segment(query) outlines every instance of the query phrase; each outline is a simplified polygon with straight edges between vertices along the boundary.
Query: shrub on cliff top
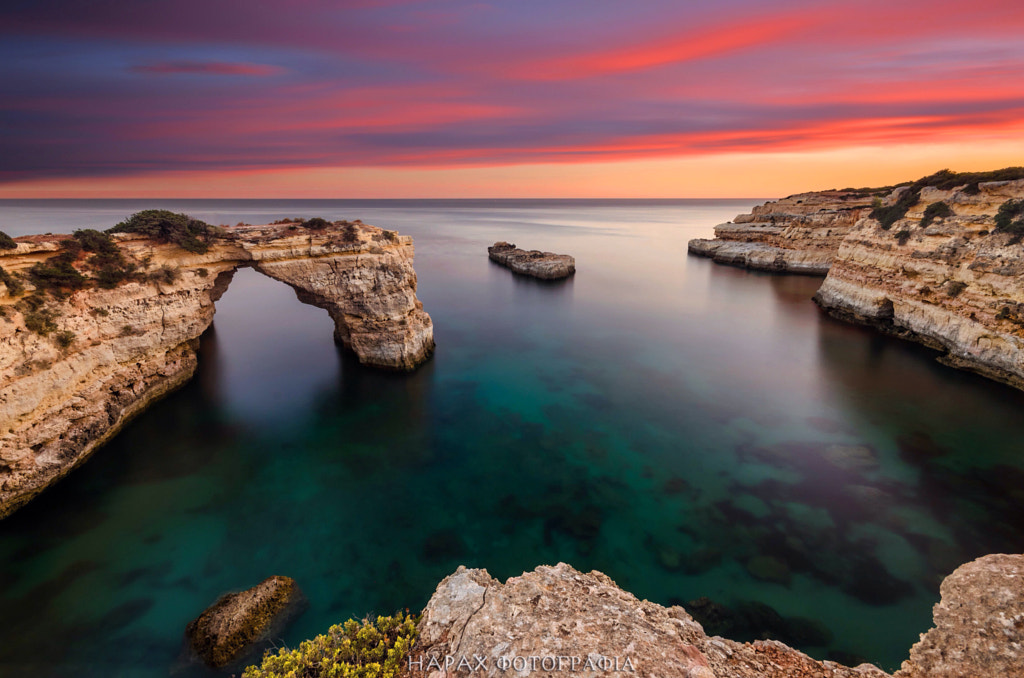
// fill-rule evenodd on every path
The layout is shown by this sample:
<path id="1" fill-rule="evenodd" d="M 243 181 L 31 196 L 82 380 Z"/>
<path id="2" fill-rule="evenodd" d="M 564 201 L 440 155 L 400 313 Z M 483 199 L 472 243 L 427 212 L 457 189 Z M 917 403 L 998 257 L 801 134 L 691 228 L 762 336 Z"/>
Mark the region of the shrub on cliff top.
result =
<path id="1" fill-rule="evenodd" d="M 0 232 L 0 250 L 8 250 L 17 248 L 17 243 L 7 234 L 1 231 Z"/>
<path id="2" fill-rule="evenodd" d="M 75 230 L 74 237 L 81 245 L 83 250 L 94 253 L 87 262 L 96 272 L 95 279 L 97 284 L 102 288 L 111 289 L 128 278 L 136 268 L 126 262 L 118 245 L 109 234 L 91 229 Z"/>
<path id="3" fill-rule="evenodd" d="M 49 292 L 55 296 L 59 296 L 66 292 L 77 290 L 86 286 L 88 279 L 75 268 L 74 264 L 82 250 L 82 245 L 77 239 L 72 238 L 61 241 L 59 254 L 31 267 L 28 272 L 29 279 L 38 290 Z"/>
<path id="4" fill-rule="evenodd" d="M 390 616 L 378 616 L 374 622 L 369 619 L 358 622 L 351 619 L 342 624 L 332 626 L 326 634 L 303 642 L 294 651 L 283 647 L 275 654 L 267 651 L 260 666 L 250 666 L 244 671 L 243 678 L 396 678 L 404 673 L 406 658 L 417 636 L 419 617 L 400 612 Z"/>
<path id="5" fill-rule="evenodd" d="M 24 291 L 24 287 L 21 281 L 16 277 L 0 267 L 0 283 L 3 283 L 7 288 L 7 293 L 11 296 L 18 296 Z"/>
<path id="6" fill-rule="evenodd" d="M 145 210 L 134 214 L 124 221 L 107 230 L 107 233 L 130 233 L 144 235 L 165 243 L 173 243 L 187 251 L 200 254 L 208 251 L 210 240 L 218 234 L 218 230 L 209 224 L 184 214 L 171 212 L 167 210 Z"/>
<path id="7" fill-rule="evenodd" d="M 320 217 L 316 217 L 305 220 L 301 223 L 301 227 L 314 230 L 322 230 L 330 226 L 331 222 Z"/>
<path id="8" fill-rule="evenodd" d="M 935 219 L 942 219 L 955 215 L 950 208 L 945 202 L 940 201 L 930 204 L 925 210 L 920 225 L 927 228 Z"/>

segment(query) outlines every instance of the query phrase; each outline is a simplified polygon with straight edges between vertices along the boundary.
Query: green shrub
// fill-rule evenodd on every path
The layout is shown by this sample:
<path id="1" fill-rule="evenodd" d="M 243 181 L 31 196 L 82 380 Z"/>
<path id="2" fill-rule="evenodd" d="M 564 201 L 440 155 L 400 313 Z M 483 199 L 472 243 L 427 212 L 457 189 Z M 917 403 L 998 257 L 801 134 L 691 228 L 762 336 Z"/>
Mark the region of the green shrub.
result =
<path id="1" fill-rule="evenodd" d="M 134 214 L 124 221 L 107 230 L 107 233 L 129 233 L 138 234 L 153 238 L 164 243 L 173 243 L 189 252 L 204 253 L 209 250 L 209 242 L 219 234 L 218 229 L 204 222 L 184 214 L 171 212 L 167 210 L 146 210 Z"/>
<path id="2" fill-rule="evenodd" d="M 243 674 L 244 678 L 396 678 L 404 673 L 406 658 L 417 636 L 419 617 L 400 612 L 388 617 L 378 616 L 375 622 L 365 618 L 361 623 L 351 619 L 342 624 L 332 626 L 326 634 L 303 642 L 294 651 L 283 647 L 276 654 L 267 651 L 260 666 L 249 666 Z"/>
<path id="3" fill-rule="evenodd" d="M 39 308 L 24 313 L 24 320 L 26 328 L 31 331 L 42 336 L 46 336 L 57 330 L 55 320 L 59 315 L 55 310 L 43 308 Z"/>
<path id="4" fill-rule="evenodd" d="M 940 201 L 930 204 L 925 210 L 920 225 L 927 228 L 935 219 L 944 219 L 948 217 L 955 216 L 953 212 L 945 202 Z"/>
<path id="5" fill-rule="evenodd" d="M 1015 234 L 1024 233 L 1024 199 L 1012 199 L 1004 202 L 1000 207 L 995 217 L 995 231 Z"/>
<path id="6" fill-rule="evenodd" d="M 322 230 L 330 226 L 332 223 L 320 217 L 316 217 L 303 221 L 300 225 L 304 228 L 315 230 Z"/>
<path id="7" fill-rule="evenodd" d="M 921 187 L 917 186 L 912 186 L 903 191 L 895 203 L 888 206 L 878 206 L 871 210 L 870 217 L 879 221 L 883 230 L 889 230 L 896 222 L 905 217 L 906 213 L 919 201 Z"/>
<path id="8" fill-rule="evenodd" d="M 8 250 L 17 248 L 17 243 L 7 234 L 1 231 L 0 232 L 0 250 Z"/>
<path id="9" fill-rule="evenodd" d="M 911 236 L 911 231 L 904 229 L 899 231 L 894 235 L 900 246 L 906 245 L 909 240 Z"/>
<path id="10" fill-rule="evenodd" d="M 95 270 L 95 281 L 100 288 L 112 289 L 130 277 L 136 268 L 127 263 L 118 245 L 109 234 L 91 229 L 75 230 L 74 237 L 81 245 L 83 250 L 94 254 L 87 261 L 88 265 Z"/>
<path id="11" fill-rule="evenodd" d="M 67 330 L 63 330 L 55 334 L 55 340 L 60 348 L 65 349 L 71 346 L 76 337 L 75 333 Z"/>
<path id="12" fill-rule="evenodd" d="M 178 280 L 179 274 L 177 270 L 169 266 L 166 265 L 155 271 L 149 274 L 149 280 L 155 283 L 171 284 Z"/>
<path id="13" fill-rule="evenodd" d="M 7 287 L 7 291 L 10 296 L 18 296 L 24 292 L 24 286 L 20 280 L 12 274 L 0 267 L 0 283 L 3 283 Z"/>
<path id="14" fill-rule="evenodd" d="M 60 242 L 61 253 L 31 267 L 28 272 L 29 279 L 36 288 L 41 291 L 47 291 L 56 296 L 85 287 L 88 281 L 73 265 L 82 250 L 82 245 L 78 240 L 71 238 Z"/>

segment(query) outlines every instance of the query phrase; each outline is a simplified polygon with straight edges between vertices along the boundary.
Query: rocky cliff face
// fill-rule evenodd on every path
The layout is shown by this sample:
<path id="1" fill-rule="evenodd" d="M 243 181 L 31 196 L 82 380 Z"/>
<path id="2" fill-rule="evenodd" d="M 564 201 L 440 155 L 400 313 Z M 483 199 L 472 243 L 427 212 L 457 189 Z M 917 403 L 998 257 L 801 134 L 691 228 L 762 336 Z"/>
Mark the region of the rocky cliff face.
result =
<path id="1" fill-rule="evenodd" d="M 696 239 L 689 242 L 688 249 L 691 253 L 712 258 L 717 262 L 766 271 L 823 275 L 827 273 L 842 240 L 858 221 L 870 211 L 875 192 L 846 190 L 799 194 L 755 207 L 750 214 L 739 215 L 733 221 L 715 227 L 715 239 Z"/>
<path id="2" fill-rule="evenodd" d="M 196 369 L 198 337 L 211 325 L 215 304 L 239 266 L 251 266 L 294 287 L 302 300 L 326 309 L 335 321 L 337 341 L 352 349 L 364 364 L 393 369 L 410 370 L 428 358 L 433 349 L 432 324 L 417 298 L 412 238 L 358 223 L 312 231 L 287 225 L 237 228 L 214 240 L 205 254 L 190 253 L 174 245 L 132 235 L 113 236 L 126 260 L 138 266 L 138 274 L 110 290 L 92 286 L 59 299 L 49 295 L 14 295 L 11 286 L 32 286 L 18 275 L 55 254 L 64 236 L 19 238 L 17 249 L 0 251 L 0 265 L 7 276 L 0 295 L 0 518 L 10 513 L 71 470 L 150 403 L 187 381 Z"/>
<path id="3" fill-rule="evenodd" d="M 889 675 L 869 663 L 850 668 L 830 661 L 820 662 L 775 640 L 740 643 L 707 634 L 680 606 L 666 608 L 634 597 L 598 571 L 584 574 L 563 563 L 553 567 L 543 566 L 502 583 L 484 571 L 461 569 L 441 582 L 423 613 L 418 640 L 410 655 L 411 676 L 415 678 L 470 674 L 457 665 L 464 658 L 479 676 L 635 675 L 640 677 L 723 678 L 885 678 Z M 961 566 L 942 584 L 942 600 L 935 608 L 935 628 L 923 635 L 895 678 L 950 678 L 1021 675 L 1024 653 L 1024 555 L 995 555 Z"/>
<path id="4" fill-rule="evenodd" d="M 911 196 L 909 210 L 886 230 L 878 220 L 864 217 L 843 239 L 829 274 L 815 298 L 822 307 L 839 318 L 872 326 L 944 351 L 943 361 L 1024 389 L 1024 247 L 1015 233 L 997 228 L 996 215 L 1002 207 L 1024 197 L 1024 180 L 982 183 L 973 188 L 961 187 L 945 190 L 925 186 L 916 199 Z M 900 199 L 906 188 L 895 191 L 887 200 L 890 205 Z M 924 219 L 927 209 L 950 215 Z M 932 205 L 946 205 L 940 211 Z"/>

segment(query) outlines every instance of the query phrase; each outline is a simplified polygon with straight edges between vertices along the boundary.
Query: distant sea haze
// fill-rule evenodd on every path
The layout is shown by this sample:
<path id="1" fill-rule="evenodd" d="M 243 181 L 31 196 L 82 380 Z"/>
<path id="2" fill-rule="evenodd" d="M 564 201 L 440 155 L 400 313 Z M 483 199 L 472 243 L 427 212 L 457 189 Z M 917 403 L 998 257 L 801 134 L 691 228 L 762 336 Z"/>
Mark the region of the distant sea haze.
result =
<path id="1" fill-rule="evenodd" d="M 1024 393 L 937 364 L 928 350 L 825 318 L 810 300 L 821 279 L 753 273 L 686 256 L 686 243 L 757 204 L 757 199 L 630 201 L 350 201 L 148 200 L 0 201 L 0 229 L 12 235 L 108 227 L 141 208 L 181 210 L 213 224 L 262 223 L 288 217 L 352 218 L 415 237 L 419 297 L 434 321 L 437 350 L 432 360 L 411 375 L 366 370 L 332 342 L 332 322 L 324 311 L 301 303 L 291 289 L 247 268 L 236 273 L 201 344 L 199 373 L 187 386 L 153 406 L 81 467 L 0 525 L 0 619 L 13 620 L 0 647 L 0 674 L 63 677 L 206 675 L 180 659 L 184 626 L 226 591 L 248 588 L 273 573 L 294 577 L 311 603 L 279 641 L 292 647 L 347 618 L 423 606 L 441 579 L 461 565 L 486 568 L 499 579 L 563 560 L 584 571 L 598 569 L 641 598 L 682 605 L 704 596 L 732 611 L 738 641 L 768 633 L 817 657 L 863 658 L 893 671 L 930 622 L 940 580 L 957 565 L 989 552 L 1024 552 L 1024 524 L 1001 488 L 1023 486 Z M 577 273 L 561 284 L 516 276 L 487 259 L 487 246 L 499 240 L 575 256 Z"/>

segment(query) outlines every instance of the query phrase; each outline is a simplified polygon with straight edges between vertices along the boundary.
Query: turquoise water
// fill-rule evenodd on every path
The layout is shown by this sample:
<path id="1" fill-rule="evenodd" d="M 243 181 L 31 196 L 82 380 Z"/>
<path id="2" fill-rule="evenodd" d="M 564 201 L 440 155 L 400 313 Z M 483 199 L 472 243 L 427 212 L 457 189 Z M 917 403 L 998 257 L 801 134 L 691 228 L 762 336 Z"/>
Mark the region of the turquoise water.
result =
<path id="1" fill-rule="evenodd" d="M 210 676 L 181 656 L 183 627 L 223 592 L 248 587 L 275 573 L 293 576 L 311 603 L 278 642 L 293 644 L 351 616 L 423 606 L 439 580 L 461 564 L 486 568 L 500 579 L 558 560 L 605 572 L 637 596 L 668 604 L 709 597 L 734 636 L 779 635 L 817 657 L 866 658 L 891 671 L 929 624 L 940 580 L 958 564 L 988 552 L 1021 552 L 1024 545 L 1023 393 L 935 364 L 932 352 L 822 317 L 810 299 L 820 279 L 756 274 L 686 256 L 686 242 L 753 205 L 754 201 L 554 202 L 109 201 L 41 203 L 0 201 L 0 229 L 15 234 L 107 226 L 140 207 L 168 206 L 216 223 L 259 222 L 286 216 L 352 217 L 415 236 L 421 300 L 434 319 L 438 349 L 432 361 L 411 375 L 366 370 L 333 346 L 327 313 L 299 302 L 289 288 L 247 269 L 237 274 L 202 342 L 199 374 L 193 382 L 154 407 L 69 477 L 0 525 L 0 676 Z M 555 285 L 520 278 L 486 260 L 486 246 L 500 239 L 577 256 L 577 277 Z M 855 455 L 832 446 L 862 446 Z"/>

